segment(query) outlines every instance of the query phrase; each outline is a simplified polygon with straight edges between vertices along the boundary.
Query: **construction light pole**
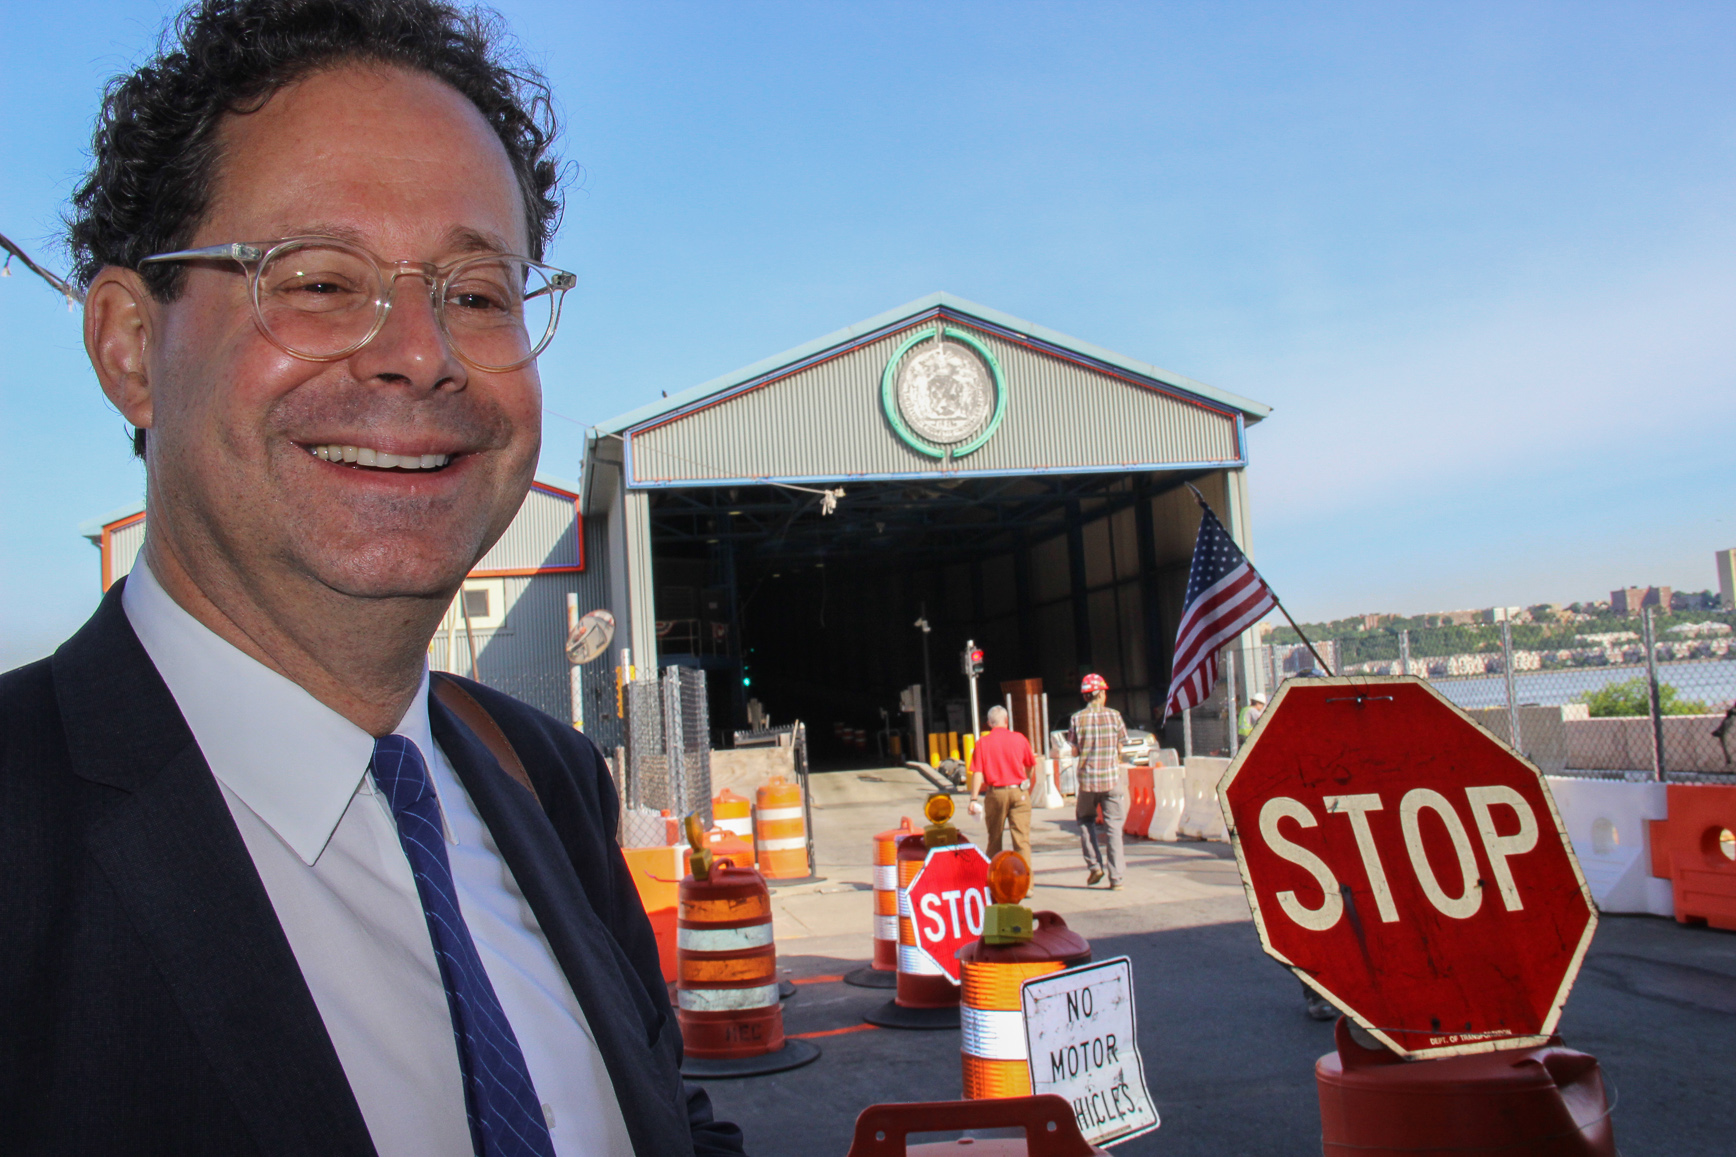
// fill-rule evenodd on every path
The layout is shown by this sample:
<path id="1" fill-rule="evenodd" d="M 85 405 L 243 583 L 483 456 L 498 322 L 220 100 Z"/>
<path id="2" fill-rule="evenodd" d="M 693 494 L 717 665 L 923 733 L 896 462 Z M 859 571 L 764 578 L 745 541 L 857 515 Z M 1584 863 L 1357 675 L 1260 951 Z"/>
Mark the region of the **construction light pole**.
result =
<path id="1" fill-rule="evenodd" d="M 929 637 L 932 628 L 926 617 L 926 605 L 922 602 L 919 606 L 919 616 L 913 625 L 921 632 L 924 677 L 923 684 L 923 703 L 925 719 L 932 729 L 934 718 L 932 704 L 932 682 L 930 670 Z"/>

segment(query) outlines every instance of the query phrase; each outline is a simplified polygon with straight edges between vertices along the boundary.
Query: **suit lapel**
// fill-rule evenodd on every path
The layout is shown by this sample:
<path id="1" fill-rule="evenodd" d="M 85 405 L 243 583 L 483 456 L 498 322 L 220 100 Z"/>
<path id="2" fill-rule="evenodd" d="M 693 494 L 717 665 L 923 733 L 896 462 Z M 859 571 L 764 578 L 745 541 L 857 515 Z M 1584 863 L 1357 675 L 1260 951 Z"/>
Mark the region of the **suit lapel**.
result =
<path id="1" fill-rule="evenodd" d="M 679 1081 L 674 1088 L 661 1076 L 647 1032 L 646 1015 L 655 1015 L 627 959 L 593 907 L 551 823 L 531 793 L 510 779 L 482 744 L 443 704 L 430 698 L 432 732 L 476 806 L 535 916 L 581 1007 L 611 1078 L 636 1153 L 660 1157 L 692 1151 L 684 1110 L 678 1107 Z"/>
<path id="2" fill-rule="evenodd" d="M 87 848 L 114 889 L 173 998 L 263 1153 L 373 1154 L 372 1142 L 313 999 L 218 786 L 172 698 L 124 616 L 117 583 L 90 621 L 53 658 L 56 691 L 75 774 L 119 791 L 87 828 Z"/>

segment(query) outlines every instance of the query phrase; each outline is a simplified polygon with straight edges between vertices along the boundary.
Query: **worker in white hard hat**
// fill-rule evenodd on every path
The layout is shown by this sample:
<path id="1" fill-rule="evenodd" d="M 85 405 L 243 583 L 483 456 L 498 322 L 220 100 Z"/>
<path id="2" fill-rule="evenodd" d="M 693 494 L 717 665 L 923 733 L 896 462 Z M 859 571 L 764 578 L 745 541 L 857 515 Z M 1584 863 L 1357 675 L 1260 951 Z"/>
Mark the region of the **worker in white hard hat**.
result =
<path id="1" fill-rule="evenodd" d="M 1269 698 L 1263 693 L 1257 693 L 1251 697 L 1250 703 L 1242 708 L 1238 717 L 1238 736 L 1243 742 L 1247 740 L 1266 707 Z"/>

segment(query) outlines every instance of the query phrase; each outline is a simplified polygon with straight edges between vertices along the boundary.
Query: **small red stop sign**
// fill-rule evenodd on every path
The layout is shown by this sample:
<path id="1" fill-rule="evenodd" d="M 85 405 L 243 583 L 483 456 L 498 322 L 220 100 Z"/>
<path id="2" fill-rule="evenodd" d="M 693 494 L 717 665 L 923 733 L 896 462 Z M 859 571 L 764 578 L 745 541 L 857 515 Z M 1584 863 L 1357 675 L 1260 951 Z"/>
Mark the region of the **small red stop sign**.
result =
<path id="1" fill-rule="evenodd" d="M 1284 685 L 1218 786 L 1258 932 L 1267 951 L 1390 1047 L 1410 1056 L 1439 1056 L 1539 1044 L 1551 1034 L 1596 925 L 1596 911 L 1541 773 L 1422 681 L 1408 676 L 1291 680 Z"/>
<path id="2" fill-rule="evenodd" d="M 918 945 L 955 984 L 961 983 L 961 967 L 955 953 L 981 936 L 990 899 L 987 885 L 989 861 L 981 850 L 969 843 L 930 849 L 923 867 L 911 881 L 908 890 L 910 913 Z"/>

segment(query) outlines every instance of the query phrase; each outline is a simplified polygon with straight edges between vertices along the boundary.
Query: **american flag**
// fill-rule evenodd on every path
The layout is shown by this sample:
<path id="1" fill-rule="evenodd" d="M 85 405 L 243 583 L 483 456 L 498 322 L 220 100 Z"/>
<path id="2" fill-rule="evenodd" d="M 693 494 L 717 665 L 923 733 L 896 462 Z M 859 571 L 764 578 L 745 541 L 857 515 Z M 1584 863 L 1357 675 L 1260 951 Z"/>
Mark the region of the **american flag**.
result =
<path id="1" fill-rule="evenodd" d="M 1209 696 L 1219 677 L 1218 653 L 1227 643 L 1279 604 L 1274 594 L 1238 548 L 1217 518 L 1202 502 L 1202 517 L 1191 565 L 1189 581 L 1177 638 L 1165 718 L 1200 704 Z"/>

